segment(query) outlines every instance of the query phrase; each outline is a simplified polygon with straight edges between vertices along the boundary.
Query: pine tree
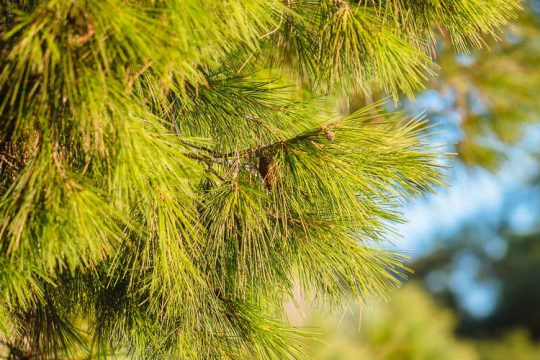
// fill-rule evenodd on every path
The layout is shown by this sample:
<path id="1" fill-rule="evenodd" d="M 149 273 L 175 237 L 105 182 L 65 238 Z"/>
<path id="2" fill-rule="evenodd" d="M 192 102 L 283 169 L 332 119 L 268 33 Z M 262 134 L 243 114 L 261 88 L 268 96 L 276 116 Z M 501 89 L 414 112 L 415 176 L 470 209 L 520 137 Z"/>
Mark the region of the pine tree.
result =
<path id="1" fill-rule="evenodd" d="M 79 358 L 121 356 L 166 359 L 248 358 L 265 359 L 301 358 L 307 333 L 286 324 L 282 305 L 298 287 L 319 303 L 338 304 L 342 295 L 351 293 L 360 300 L 368 296 L 385 296 L 406 276 L 402 257 L 381 246 L 392 222 L 399 221 L 398 205 L 411 196 L 420 195 L 441 181 L 436 150 L 424 138 L 424 120 L 388 111 L 381 101 L 353 113 L 338 111 L 336 105 L 351 95 L 383 91 L 397 101 L 401 93 L 411 97 L 434 71 L 435 38 L 445 35 L 460 50 L 482 45 L 483 36 L 497 33 L 520 7 L 515 0 L 363 0 L 359 1 L 197 0 L 67 0 L 1 1 L 0 31 L 0 339 L 9 358 Z"/>

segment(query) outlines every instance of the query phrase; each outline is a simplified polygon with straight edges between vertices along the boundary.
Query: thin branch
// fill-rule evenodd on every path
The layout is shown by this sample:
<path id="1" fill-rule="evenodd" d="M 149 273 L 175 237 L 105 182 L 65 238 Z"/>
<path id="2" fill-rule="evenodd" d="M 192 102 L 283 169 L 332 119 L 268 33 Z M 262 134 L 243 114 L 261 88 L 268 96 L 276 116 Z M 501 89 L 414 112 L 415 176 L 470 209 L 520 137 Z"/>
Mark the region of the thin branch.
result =
<path id="1" fill-rule="evenodd" d="M 320 134 L 320 133 L 327 132 L 342 125 L 341 120 L 336 122 L 325 126 L 323 126 L 318 129 L 303 133 L 291 138 L 285 140 L 281 140 L 276 142 L 258 147 L 220 154 L 218 153 L 214 153 L 214 158 L 230 158 L 234 156 L 240 155 L 242 157 L 256 157 L 261 155 L 267 152 L 272 149 L 283 147 L 295 143 L 314 137 Z"/>

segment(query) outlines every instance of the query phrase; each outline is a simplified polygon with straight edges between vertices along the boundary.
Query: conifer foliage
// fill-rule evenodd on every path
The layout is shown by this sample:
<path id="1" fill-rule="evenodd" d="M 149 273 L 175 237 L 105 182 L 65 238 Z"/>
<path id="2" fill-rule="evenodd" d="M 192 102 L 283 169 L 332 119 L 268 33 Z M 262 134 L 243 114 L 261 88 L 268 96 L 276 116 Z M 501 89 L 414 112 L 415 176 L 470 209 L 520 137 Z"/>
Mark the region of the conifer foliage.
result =
<path id="1" fill-rule="evenodd" d="M 249 358 L 264 359 L 302 358 L 306 334 L 285 324 L 282 305 L 298 287 L 311 292 L 310 299 L 335 304 L 343 294 L 384 296 L 403 279 L 402 258 L 379 247 L 389 223 L 400 220 L 395 208 L 407 197 L 419 195 L 440 181 L 436 153 L 423 138 L 424 121 L 397 113 L 387 114 L 380 103 L 350 114 L 337 113 L 335 103 L 348 95 L 382 91 L 397 99 L 401 92 L 411 96 L 433 72 L 434 41 L 439 33 L 450 38 L 459 50 L 482 45 L 482 37 L 504 27 L 520 5 L 514 0 L 303 0 L 293 1 L 263 0 L 65 0 L 0 1 L 0 348 L 9 358 L 79 358 L 119 356 L 167 359 Z"/>

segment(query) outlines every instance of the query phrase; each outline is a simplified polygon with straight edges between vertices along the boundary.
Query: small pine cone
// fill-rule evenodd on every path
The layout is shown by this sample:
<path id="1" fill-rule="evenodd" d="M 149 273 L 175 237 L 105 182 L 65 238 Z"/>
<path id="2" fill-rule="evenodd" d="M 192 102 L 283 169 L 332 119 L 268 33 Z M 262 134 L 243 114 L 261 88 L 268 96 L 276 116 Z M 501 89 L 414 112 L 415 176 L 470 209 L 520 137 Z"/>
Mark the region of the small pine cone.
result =
<path id="1" fill-rule="evenodd" d="M 334 141 L 335 137 L 335 133 L 332 131 L 331 130 L 327 130 L 326 132 L 326 136 L 327 140 L 332 141 Z"/>
<path id="2" fill-rule="evenodd" d="M 266 187 L 270 191 L 274 189 L 277 181 L 276 170 L 274 165 L 272 156 L 261 156 L 259 159 L 259 163 L 258 170 L 265 183 Z"/>

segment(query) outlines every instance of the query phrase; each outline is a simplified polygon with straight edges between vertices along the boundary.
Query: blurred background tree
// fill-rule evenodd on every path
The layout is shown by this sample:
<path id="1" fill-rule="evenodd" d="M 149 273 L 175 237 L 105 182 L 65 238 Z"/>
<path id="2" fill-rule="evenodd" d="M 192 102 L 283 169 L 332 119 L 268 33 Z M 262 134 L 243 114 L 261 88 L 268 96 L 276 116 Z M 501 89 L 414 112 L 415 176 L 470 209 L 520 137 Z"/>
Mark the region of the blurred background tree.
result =
<path id="1" fill-rule="evenodd" d="M 400 289 L 389 302 L 369 305 L 362 309 L 357 305 L 351 305 L 350 311 L 344 314 L 334 314 L 330 316 L 326 313 L 319 313 L 311 314 L 307 324 L 325 324 L 323 335 L 324 342 L 312 350 L 316 359 L 327 360 L 365 359 L 382 360 L 405 360 L 422 359 L 445 360 L 476 360 L 477 356 L 473 345 L 456 338 L 454 334 L 455 317 L 451 311 L 441 309 L 428 294 L 418 286 L 411 283 Z"/>
<path id="2" fill-rule="evenodd" d="M 432 83 L 432 93 L 428 97 L 436 98 L 429 117 L 441 127 L 454 133 L 455 149 L 460 159 L 452 176 L 460 188 L 453 196 L 455 205 L 446 206 L 448 218 L 461 212 L 454 224 L 448 220 L 446 229 L 432 230 L 430 245 L 414 263 L 415 277 L 421 279 L 442 303 L 454 308 L 460 318 L 458 330 L 463 336 L 492 337 L 501 336 L 512 329 L 521 328 L 537 339 L 540 335 L 540 294 L 538 283 L 540 272 L 540 119 L 540 103 L 537 99 L 540 91 L 540 6 L 538 1 L 532 0 L 524 3 L 526 10 L 514 27 L 505 32 L 501 43 L 490 44 L 490 50 L 455 56 L 442 47 L 439 58 L 443 75 Z M 482 204 L 472 211 L 468 203 L 475 203 L 478 194 L 484 194 Z M 446 208 L 428 200 L 427 205 L 437 209 Z M 448 195 L 443 201 L 452 199 L 452 195 Z"/>
<path id="3" fill-rule="evenodd" d="M 410 282 L 397 292 L 390 302 L 372 304 L 362 309 L 352 301 L 349 311 L 345 313 L 311 312 L 303 324 L 321 330 L 324 341 L 310 348 L 313 359 L 322 360 L 498 360 L 509 359 L 530 360 L 537 359 L 540 354 L 540 344 L 534 343 L 525 331 L 512 331 L 495 340 L 481 340 L 465 339 L 455 334 L 457 319 L 453 311 L 442 307 L 417 283 Z"/>
<path id="4" fill-rule="evenodd" d="M 538 16 L 539 9 L 537 0 L 524 1 L 525 10 L 513 26 L 505 30 L 501 35 L 501 42 L 486 37 L 487 48 L 456 54 L 447 42 L 439 42 L 437 61 L 440 66 L 440 76 L 433 78 L 430 87 L 447 100 L 458 113 L 459 121 L 460 138 L 456 148 L 462 162 L 470 165 L 477 164 L 494 170 L 505 156 L 505 149 L 496 144 L 501 142 L 510 145 L 520 140 L 526 128 L 526 124 L 537 122 L 540 111 L 540 104 L 537 100 L 540 95 L 540 72 L 537 65 L 540 61 L 540 20 Z"/>

